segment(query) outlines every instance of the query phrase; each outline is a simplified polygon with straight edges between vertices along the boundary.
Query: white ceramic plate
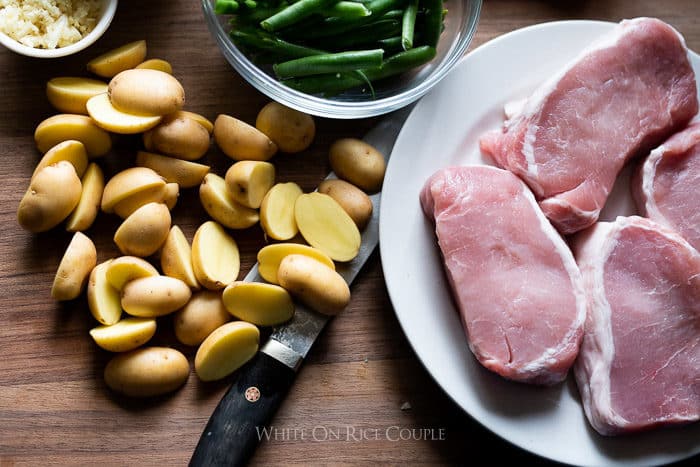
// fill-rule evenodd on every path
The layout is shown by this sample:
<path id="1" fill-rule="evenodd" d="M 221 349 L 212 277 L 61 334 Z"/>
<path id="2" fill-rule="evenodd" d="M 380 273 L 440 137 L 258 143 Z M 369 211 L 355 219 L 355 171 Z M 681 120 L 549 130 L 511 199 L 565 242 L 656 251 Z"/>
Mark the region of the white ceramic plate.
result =
<path id="1" fill-rule="evenodd" d="M 700 424 L 617 438 L 600 437 L 587 423 L 571 375 L 566 383 L 552 388 L 533 387 L 507 381 L 482 368 L 469 351 L 458 314 L 451 300 L 432 226 L 424 217 L 419 204 L 419 193 L 427 178 L 440 168 L 452 165 L 490 164 L 478 151 L 478 135 L 502 124 L 504 103 L 525 97 L 543 80 L 565 64 L 597 37 L 611 29 L 612 23 L 588 21 L 567 21 L 539 25 L 515 31 L 491 41 L 469 54 L 454 71 L 415 107 L 402 130 L 392 153 L 383 190 L 380 223 L 381 258 L 389 294 L 402 327 L 418 356 L 436 381 L 469 414 L 499 436 L 535 454 L 561 462 L 588 465 L 645 465 L 667 463 L 700 453 Z M 602 215 L 604 220 L 635 213 L 625 178 L 619 180 Z M 696 73 L 700 76 L 700 56 L 691 54 Z M 465 448 L 479 448 L 466 439 Z"/>

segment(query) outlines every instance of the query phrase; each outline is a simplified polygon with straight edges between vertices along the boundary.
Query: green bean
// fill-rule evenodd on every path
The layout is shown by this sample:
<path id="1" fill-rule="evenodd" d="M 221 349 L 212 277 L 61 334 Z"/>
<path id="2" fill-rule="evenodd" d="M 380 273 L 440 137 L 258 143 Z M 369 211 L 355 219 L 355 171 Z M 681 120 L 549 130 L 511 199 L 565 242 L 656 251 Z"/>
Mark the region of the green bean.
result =
<path id="1" fill-rule="evenodd" d="M 385 50 L 385 53 L 398 51 L 402 49 L 402 36 L 393 36 L 391 37 L 384 38 L 377 41 L 377 45 L 381 48 Z"/>
<path id="2" fill-rule="evenodd" d="M 339 1 L 334 5 L 322 11 L 322 15 L 329 17 L 336 17 L 346 19 L 355 19 L 370 16 L 372 13 L 364 4 L 351 1 Z"/>
<path id="3" fill-rule="evenodd" d="M 274 65 L 273 68 L 278 78 L 282 79 L 320 74 L 337 73 L 367 68 L 381 67 L 382 63 L 383 49 L 375 49 L 373 50 L 344 52 L 332 54 L 315 55 L 288 61 Z"/>
<path id="4" fill-rule="evenodd" d="M 266 51 L 284 57 L 288 60 L 290 58 L 300 58 L 309 56 L 326 54 L 326 51 L 291 43 L 257 30 L 250 31 L 246 31 L 242 29 L 234 29 L 230 31 L 230 35 L 236 43 L 243 43 L 249 48 Z"/>
<path id="5" fill-rule="evenodd" d="M 325 38 L 321 41 L 327 48 L 335 50 L 356 47 L 363 47 L 368 44 L 373 44 L 380 40 L 399 34 L 401 30 L 401 22 L 394 20 L 381 20 L 336 36 L 332 36 Z"/>
<path id="6" fill-rule="evenodd" d="M 289 26 L 316 13 L 318 13 L 338 2 L 340 0 L 299 0 L 283 10 L 264 20 L 260 23 L 263 29 L 273 32 Z"/>
<path id="7" fill-rule="evenodd" d="M 436 48 L 442 31 L 443 19 L 443 0 L 425 0 L 425 14 L 424 18 L 425 28 L 424 26 L 425 34 L 425 44 Z"/>
<path id="8" fill-rule="evenodd" d="M 418 9 L 418 0 L 410 0 L 408 5 L 404 11 L 402 22 L 402 45 L 404 50 L 412 49 L 413 45 L 414 35 L 416 18 Z"/>
<path id="9" fill-rule="evenodd" d="M 215 7 L 215 14 L 231 14 L 236 13 L 239 9 L 239 3 L 235 0 L 216 0 Z"/>

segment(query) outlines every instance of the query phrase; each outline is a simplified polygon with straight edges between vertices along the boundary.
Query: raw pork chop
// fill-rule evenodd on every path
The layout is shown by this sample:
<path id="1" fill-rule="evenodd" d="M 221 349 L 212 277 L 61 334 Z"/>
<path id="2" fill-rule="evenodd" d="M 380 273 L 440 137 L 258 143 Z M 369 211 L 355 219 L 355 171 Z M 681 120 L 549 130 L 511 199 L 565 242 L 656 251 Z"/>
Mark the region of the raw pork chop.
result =
<path id="1" fill-rule="evenodd" d="M 696 249 L 700 249 L 700 122 L 674 135 L 662 145 L 652 151 L 635 176 L 632 184 L 634 197 L 640 212 L 653 220 L 677 231 Z"/>
<path id="2" fill-rule="evenodd" d="M 700 254 L 676 233 L 649 220 L 634 216 L 617 218 L 616 222 L 600 222 L 574 239 L 574 248 L 588 294 L 589 308 L 581 351 L 574 368 L 586 415 L 594 428 L 601 434 L 608 435 L 642 430 L 661 425 L 683 424 L 700 419 Z"/>
<path id="3" fill-rule="evenodd" d="M 687 57 L 687 50 L 681 36 L 670 26 L 656 19 L 640 18 L 621 22 L 616 28 L 537 89 L 518 114 L 506 122 L 504 129 L 486 134 L 481 139 L 481 149 L 492 156 L 499 165 L 513 172 L 524 180 L 535 193 L 545 214 L 563 234 L 570 234 L 591 225 L 596 221 L 619 172 L 627 161 L 642 151 L 647 151 L 685 125 L 698 110 L 695 77 Z"/>
<path id="4" fill-rule="evenodd" d="M 553 384 L 563 380 L 577 355 L 581 339 L 586 307 L 581 277 L 570 250 L 539 209 L 533 195 L 523 182 L 511 173 L 497 168 L 480 166 L 443 169 L 431 177 L 421 192 L 421 203 L 426 214 L 435 221 L 436 232 L 453 295 L 458 306 L 470 348 L 481 364 L 504 377 L 519 381 L 540 384 Z"/>

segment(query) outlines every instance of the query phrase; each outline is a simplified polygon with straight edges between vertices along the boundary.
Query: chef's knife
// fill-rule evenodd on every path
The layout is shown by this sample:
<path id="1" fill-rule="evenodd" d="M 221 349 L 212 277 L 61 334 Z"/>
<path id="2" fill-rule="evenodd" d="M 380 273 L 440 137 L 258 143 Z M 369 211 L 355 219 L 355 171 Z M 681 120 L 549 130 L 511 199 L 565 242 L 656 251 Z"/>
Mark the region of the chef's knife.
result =
<path id="1" fill-rule="evenodd" d="M 191 466 L 245 465 L 263 436 L 263 428 L 268 425 L 292 383 L 298 369 L 330 317 L 315 312 L 297 303 L 294 317 L 288 322 L 274 328 L 270 337 L 253 359 L 240 370 L 238 378 L 220 402 L 209 420 L 190 461 Z M 359 254 L 350 262 L 337 264 L 337 270 L 348 283 L 352 282 L 377 245 L 379 238 L 379 225 L 380 192 L 371 196 L 373 207 L 372 217 L 362 234 L 362 241 Z M 365 136 L 364 140 L 375 147 L 388 158 L 401 128 L 412 106 L 396 112 L 383 120 Z M 262 281 L 256 264 L 243 280 L 247 281 Z M 327 178 L 336 178 L 332 172 Z"/>

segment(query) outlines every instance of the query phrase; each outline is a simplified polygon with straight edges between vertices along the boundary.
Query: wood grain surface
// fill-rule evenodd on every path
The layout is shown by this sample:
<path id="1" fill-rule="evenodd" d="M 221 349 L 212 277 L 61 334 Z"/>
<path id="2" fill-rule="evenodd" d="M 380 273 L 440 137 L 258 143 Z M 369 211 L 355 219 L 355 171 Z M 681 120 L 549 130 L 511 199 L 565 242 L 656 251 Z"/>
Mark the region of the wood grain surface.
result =
<path id="1" fill-rule="evenodd" d="M 31 136 L 38 122 L 54 113 L 44 95 L 45 82 L 53 76 L 86 75 L 84 64 L 97 54 L 127 42 L 144 38 L 148 43 L 150 56 L 169 60 L 187 92 L 187 108 L 212 118 L 226 112 L 251 123 L 267 99 L 231 70 L 206 29 L 198 1 L 151 0 L 147 2 L 122 0 L 113 23 L 105 36 L 87 50 L 69 58 L 49 60 L 31 59 L 0 49 L 0 292 L 2 296 L 0 317 L 0 465 L 186 465 L 209 416 L 232 379 L 204 385 L 193 374 L 182 389 L 167 397 L 138 402 L 111 394 L 101 379 L 109 354 L 96 348 L 86 332 L 95 325 L 84 298 L 58 305 L 48 295 L 55 270 L 71 236 L 59 229 L 38 236 L 23 231 L 16 222 L 16 209 L 39 156 Z M 347 311 L 332 321 L 320 338 L 272 425 L 279 429 L 278 438 L 262 442 L 252 462 L 259 465 L 312 464 L 410 464 L 481 465 L 486 463 L 496 465 L 548 465 L 552 464 L 505 443 L 462 412 L 434 382 L 416 358 L 398 324 L 385 290 L 380 261 L 375 253 L 352 288 L 353 300 Z M 656 16 L 671 23 L 683 33 L 689 46 L 700 51 L 700 8 L 696 0 L 614 0 L 600 1 L 486 0 L 473 48 L 494 37 L 523 26 L 558 19 L 619 19 L 638 16 Z M 312 190 L 329 170 L 326 155 L 330 143 L 338 137 L 363 135 L 378 120 L 340 121 L 317 119 L 317 137 L 311 149 L 300 155 L 276 158 L 279 180 L 295 180 L 306 190 Z M 184 190 L 172 215 L 189 239 L 206 216 L 198 203 L 197 190 Z M 100 261 L 119 254 L 111 239 L 119 220 L 103 214 L 88 234 L 95 240 Z M 102 165 L 108 175 L 132 163 L 139 139 L 122 136 Z M 247 272 L 264 240 L 258 227 L 234 234 L 242 254 L 242 272 Z M 418 430 L 417 440 L 391 441 L 383 435 L 391 426 Z M 177 344 L 166 321 L 155 342 L 177 347 L 193 358 L 194 352 Z M 231 162 L 214 147 L 205 158 L 220 175 Z"/>

